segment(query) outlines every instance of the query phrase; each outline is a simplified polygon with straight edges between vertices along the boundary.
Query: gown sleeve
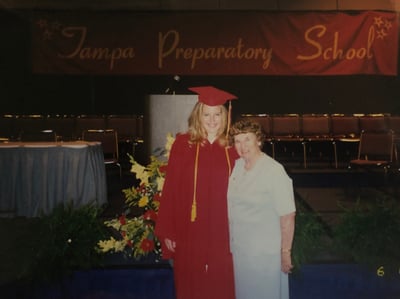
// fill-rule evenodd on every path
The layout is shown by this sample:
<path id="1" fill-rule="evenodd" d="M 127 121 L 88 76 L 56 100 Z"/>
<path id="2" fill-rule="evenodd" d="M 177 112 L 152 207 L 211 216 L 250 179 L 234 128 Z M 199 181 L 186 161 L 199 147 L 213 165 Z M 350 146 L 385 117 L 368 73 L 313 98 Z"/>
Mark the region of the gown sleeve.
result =
<path id="1" fill-rule="evenodd" d="M 291 213 L 296 211 L 294 196 L 293 185 L 292 180 L 287 174 L 283 167 L 281 165 L 276 168 L 275 174 L 272 179 L 274 188 L 273 187 L 274 194 L 273 198 L 275 199 L 275 208 L 279 216 L 283 216 Z"/>
<path id="2" fill-rule="evenodd" d="M 171 148 L 167 167 L 165 180 L 161 196 L 157 220 L 155 227 L 155 233 L 161 243 L 162 255 L 163 259 L 168 259 L 173 258 L 173 252 L 169 251 L 165 245 L 165 238 L 176 240 L 176 199 L 178 198 L 175 193 L 177 189 L 177 184 L 179 184 L 180 163 L 179 158 L 182 151 L 183 143 L 182 138 L 178 135 Z"/>

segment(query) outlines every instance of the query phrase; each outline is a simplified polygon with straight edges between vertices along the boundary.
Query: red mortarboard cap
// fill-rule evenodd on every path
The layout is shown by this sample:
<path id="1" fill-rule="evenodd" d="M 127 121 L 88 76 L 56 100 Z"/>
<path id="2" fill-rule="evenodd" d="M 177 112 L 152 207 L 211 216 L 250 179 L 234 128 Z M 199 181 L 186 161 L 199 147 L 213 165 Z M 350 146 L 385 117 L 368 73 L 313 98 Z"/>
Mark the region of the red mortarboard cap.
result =
<path id="1" fill-rule="evenodd" d="M 238 98 L 234 95 L 222 90 L 216 88 L 212 86 L 202 86 L 200 87 L 194 87 L 188 88 L 189 90 L 194 92 L 198 94 L 199 102 L 201 102 L 209 106 L 215 106 L 222 105 L 226 103 L 226 101 L 236 99 Z"/>

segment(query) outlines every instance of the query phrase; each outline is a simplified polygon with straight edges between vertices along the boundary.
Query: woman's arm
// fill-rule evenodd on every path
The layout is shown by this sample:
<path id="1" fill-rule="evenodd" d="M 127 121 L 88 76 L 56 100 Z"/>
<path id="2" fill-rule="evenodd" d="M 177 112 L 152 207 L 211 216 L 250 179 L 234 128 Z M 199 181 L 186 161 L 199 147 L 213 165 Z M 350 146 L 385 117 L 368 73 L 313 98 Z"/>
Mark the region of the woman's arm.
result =
<path id="1" fill-rule="evenodd" d="M 288 214 L 280 217 L 281 239 L 281 268 L 284 273 L 289 273 L 293 267 L 291 259 L 291 252 L 293 239 L 294 235 L 295 221 L 295 212 Z"/>

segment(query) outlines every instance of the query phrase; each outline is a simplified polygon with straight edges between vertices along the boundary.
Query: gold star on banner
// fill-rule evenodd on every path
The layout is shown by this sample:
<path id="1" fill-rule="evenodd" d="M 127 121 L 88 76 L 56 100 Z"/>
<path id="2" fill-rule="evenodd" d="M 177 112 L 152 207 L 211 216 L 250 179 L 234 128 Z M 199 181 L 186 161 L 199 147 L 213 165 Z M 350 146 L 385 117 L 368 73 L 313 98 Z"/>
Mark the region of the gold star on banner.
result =
<path id="1" fill-rule="evenodd" d="M 382 17 L 374 17 L 374 24 L 379 28 L 383 25 L 384 21 L 383 23 Z"/>
<path id="2" fill-rule="evenodd" d="M 384 27 L 388 30 L 390 30 L 392 27 L 392 22 L 390 22 L 387 20 L 385 20 Z"/>
<path id="3" fill-rule="evenodd" d="M 387 34 L 384 30 L 385 29 L 380 29 L 382 30 L 377 30 L 377 38 L 381 39 L 385 39 L 383 38 L 388 35 Z"/>

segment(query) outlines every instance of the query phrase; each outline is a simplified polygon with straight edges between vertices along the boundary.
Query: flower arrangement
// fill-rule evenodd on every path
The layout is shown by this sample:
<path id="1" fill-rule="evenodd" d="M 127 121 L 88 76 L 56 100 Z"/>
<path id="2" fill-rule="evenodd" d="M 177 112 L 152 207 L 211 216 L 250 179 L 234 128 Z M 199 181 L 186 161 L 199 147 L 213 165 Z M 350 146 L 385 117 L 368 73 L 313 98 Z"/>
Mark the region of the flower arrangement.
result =
<path id="1" fill-rule="evenodd" d="M 160 202 L 161 192 L 163 187 L 167 162 L 172 144 L 174 141 L 172 134 L 168 134 L 165 149 L 158 151 L 158 155 L 151 155 L 150 162 L 147 166 L 143 166 L 136 161 L 130 154 L 131 172 L 134 173 L 139 181 L 139 185 L 122 190 L 126 198 L 125 202 L 127 207 L 126 211 L 118 217 L 104 222 L 115 234 L 108 239 L 99 241 L 98 246 L 101 252 L 106 253 L 116 253 L 121 252 L 137 260 L 147 256 L 151 253 L 155 254 L 157 260 L 159 260 L 161 253 L 161 245 L 154 232 L 155 224 L 157 220 L 157 215 Z M 132 209 L 138 209 L 143 213 L 139 216 L 131 216 Z"/>

